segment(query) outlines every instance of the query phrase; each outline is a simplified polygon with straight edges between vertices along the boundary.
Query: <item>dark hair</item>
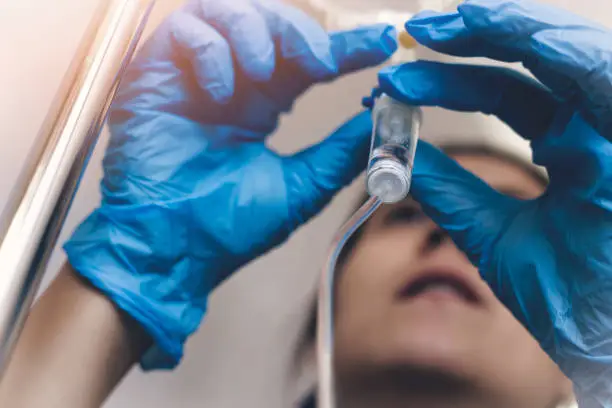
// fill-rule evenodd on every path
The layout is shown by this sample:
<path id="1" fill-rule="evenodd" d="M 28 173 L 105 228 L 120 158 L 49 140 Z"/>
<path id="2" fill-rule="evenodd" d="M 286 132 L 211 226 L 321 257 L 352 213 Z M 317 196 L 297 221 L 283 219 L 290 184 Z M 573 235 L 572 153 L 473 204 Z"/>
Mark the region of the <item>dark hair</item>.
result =
<path id="1" fill-rule="evenodd" d="M 545 175 L 540 172 L 530 165 L 510 154 L 484 145 L 470 144 L 446 144 L 440 148 L 450 156 L 483 156 L 497 159 L 503 162 L 511 164 L 525 171 L 544 187 L 548 186 L 548 180 Z M 317 323 L 316 302 L 314 302 L 302 336 L 302 340 L 298 346 L 297 352 L 299 353 L 306 347 L 313 342 L 316 336 Z M 361 238 L 365 225 L 358 229 L 353 235 L 346 244 L 339 256 L 337 265 L 338 271 L 343 268 L 349 256 L 353 251 Z M 365 193 L 358 202 L 357 209 L 370 197 Z"/>

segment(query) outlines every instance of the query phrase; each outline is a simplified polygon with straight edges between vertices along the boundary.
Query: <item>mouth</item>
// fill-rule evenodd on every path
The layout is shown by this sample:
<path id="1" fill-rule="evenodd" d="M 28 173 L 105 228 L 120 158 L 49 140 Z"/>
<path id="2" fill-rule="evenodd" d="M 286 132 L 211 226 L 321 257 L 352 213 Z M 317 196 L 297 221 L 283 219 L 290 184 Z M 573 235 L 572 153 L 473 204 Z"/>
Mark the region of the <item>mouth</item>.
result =
<path id="1" fill-rule="evenodd" d="M 439 298 L 450 298 L 474 305 L 481 303 L 481 299 L 471 283 L 466 279 L 465 274 L 449 271 L 434 271 L 430 270 L 410 280 L 398 293 L 398 298 L 403 301 L 414 300 L 423 297 L 435 296 Z"/>

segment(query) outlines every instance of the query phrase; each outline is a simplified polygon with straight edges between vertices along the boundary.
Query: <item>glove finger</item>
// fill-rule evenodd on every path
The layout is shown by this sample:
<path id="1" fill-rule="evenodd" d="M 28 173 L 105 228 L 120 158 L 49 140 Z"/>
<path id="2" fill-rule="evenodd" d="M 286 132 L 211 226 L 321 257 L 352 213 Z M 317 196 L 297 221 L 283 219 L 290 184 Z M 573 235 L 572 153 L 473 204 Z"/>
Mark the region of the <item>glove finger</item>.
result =
<path id="1" fill-rule="evenodd" d="M 334 80 L 341 76 L 367 68 L 376 66 L 386 61 L 397 50 L 396 29 L 392 26 L 384 24 L 366 26 L 352 30 L 335 32 L 329 35 L 330 41 L 330 51 L 336 68 L 325 73 L 321 72 L 314 76 L 310 73 L 305 71 L 298 65 L 290 64 L 274 78 L 282 85 L 278 86 L 288 105 L 292 104 L 296 95 L 300 94 L 316 83 Z"/>
<path id="2" fill-rule="evenodd" d="M 331 80 L 343 75 L 380 64 L 388 59 L 397 49 L 397 33 L 394 27 L 387 24 L 379 24 L 362 27 L 352 30 L 327 33 L 319 23 L 300 10 L 274 1 L 255 3 L 266 18 L 271 31 L 280 48 L 283 59 L 298 67 L 309 78 L 311 83 L 326 80 Z"/>
<path id="3" fill-rule="evenodd" d="M 436 106 L 457 111 L 478 112 L 495 115 L 514 129 L 517 133 L 530 140 L 543 136 L 548 131 L 560 104 L 551 93 L 537 82 L 515 71 L 504 68 L 480 66 L 448 64 L 420 61 L 383 69 L 379 75 L 380 90 L 400 101 L 408 104 L 424 106 Z"/>
<path id="4" fill-rule="evenodd" d="M 229 44 L 215 29 L 192 15 L 184 12 L 177 12 L 170 18 L 169 22 L 171 29 L 172 37 L 178 46 L 180 53 L 188 59 L 193 67 L 193 71 L 199 86 L 215 100 L 220 103 L 228 102 L 233 95 L 235 84 L 232 56 Z"/>
<path id="5" fill-rule="evenodd" d="M 266 81 L 270 79 L 275 69 L 275 45 L 266 21 L 249 0 L 233 0 L 229 1 L 207 0 L 191 0 L 186 9 L 205 21 L 217 30 L 229 43 L 238 63 L 247 76 L 256 81 Z"/>
<path id="6" fill-rule="evenodd" d="M 383 24 L 375 24 L 377 25 L 366 26 L 347 31 L 341 31 L 330 34 L 331 40 L 331 50 L 332 56 L 337 66 L 337 74 L 328 79 L 334 79 L 340 76 L 348 74 L 367 68 L 376 66 L 386 61 L 394 54 L 398 47 L 397 40 L 397 32 L 394 26 Z"/>
<path id="7" fill-rule="evenodd" d="M 337 67 L 331 53 L 331 43 L 329 35 L 316 20 L 297 8 L 280 2 L 276 0 L 254 1 L 252 6 L 257 9 L 265 21 L 279 53 L 283 60 L 297 64 L 301 69 L 314 78 L 323 78 L 337 71 Z"/>
<path id="8" fill-rule="evenodd" d="M 459 6 L 459 13 L 418 16 L 407 23 L 407 29 L 418 41 L 439 51 L 462 56 L 484 56 L 506 61 L 520 61 L 554 92 L 565 99 L 580 99 L 576 102 L 586 102 L 594 125 L 605 130 L 604 134 L 609 135 L 609 113 L 612 109 L 610 94 L 612 90 L 612 76 L 608 74 L 612 57 L 612 44 L 609 40 L 611 31 L 590 21 L 556 7 L 528 0 L 515 1 L 505 0 L 469 0 Z M 592 75 L 598 71 L 602 75 Z"/>
<path id="9" fill-rule="evenodd" d="M 545 31 L 536 35 L 534 39 L 545 64 L 552 70 L 575 80 L 582 92 L 577 94 L 579 103 L 587 108 L 580 110 L 586 120 L 598 130 L 607 140 L 612 140 L 612 32 L 605 32 L 592 30 L 570 33 L 566 30 L 560 29 Z M 565 93 L 570 99 L 572 96 L 572 86 Z"/>
<path id="10" fill-rule="evenodd" d="M 284 61 L 280 63 L 271 81 L 265 84 L 257 84 L 261 95 L 271 98 L 275 101 L 274 110 L 285 112 L 290 111 L 297 97 L 317 82 L 330 81 L 340 76 L 366 68 L 378 65 L 386 60 L 394 53 L 397 48 L 395 28 L 384 24 L 360 27 L 354 30 L 338 32 L 329 35 L 331 43 L 331 51 L 336 68 L 325 73 L 320 73 L 314 76 L 309 73 L 296 61 Z"/>
<path id="11" fill-rule="evenodd" d="M 416 62 L 381 70 L 379 92 L 384 92 L 404 103 L 415 105 L 437 106 L 460 111 L 479 111 L 497 116 L 530 141 L 533 149 L 535 163 L 546 167 L 551 178 L 550 191 L 568 192 L 589 202 L 597 201 L 600 206 L 610 206 L 610 189 L 600 181 L 610 179 L 607 163 L 612 146 L 607 140 L 597 135 L 596 131 L 584 123 L 584 119 L 566 106 L 562 106 L 549 91 L 533 80 L 509 69 L 494 67 L 444 64 L 432 62 Z M 568 166 L 567 163 L 581 163 L 581 166 Z M 544 137 L 549 134 L 554 136 Z"/>
<path id="12" fill-rule="evenodd" d="M 460 166 L 456 161 L 426 142 L 419 141 L 412 178 L 411 196 L 421 204 L 426 214 L 438 225 L 447 231 L 460 250 L 464 252 L 475 266 L 480 267 L 492 249 L 491 247 L 502 232 L 513 205 L 520 201 L 497 192 L 480 179 Z"/>
<path id="13" fill-rule="evenodd" d="M 493 43 L 513 47 L 524 52 L 526 65 L 553 90 L 566 99 L 579 98 L 577 102 L 586 103 L 590 121 L 608 138 L 612 137 L 610 130 L 612 106 L 612 43 L 610 39 L 612 32 L 606 28 L 562 9 L 530 0 L 523 0 L 516 2 L 505 0 L 470 0 L 459 8 L 469 28 L 480 35 L 485 36 Z M 565 81 L 559 86 L 558 76 L 565 77 L 574 82 L 582 92 L 578 93 Z M 550 74 L 554 74 L 555 80 L 551 81 L 546 77 Z"/>
<path id="14" fill-rule="evenodd" d="M 422 12 L 406 23 L 406 28 L 415 39 L 421 44 L 438 52 L 459 57 L 485 57 L 504 62 L 521 62 L 543 83 L 562 97 L 569 99 L 575 94 L 577 86 L 568 78 L 541 65 L 537 58 L 532 58 L 519 47 L 515 47 L 511 42 L 508 47 L 491 41 L 485 36 L 479 34 L 467 26 L 463 16 L 457 12 L 444 14 L 428 12 Z"/>
<path id="15" fill-rule="evenodd" d="M 118 111 L 128 103 L 132 110 L 137 107 L 151 109 L 167 105 L 169 100 L 177 104 L 186 99 L 185 94 L 192 91 L 183 86 L 183 77 L 194 76 L 193 81 L 197 83 L 207 96 L 218 102 L 228 101 L 234 92 L 235 82 L 232 58 L 229 46 L 223 37 L 211 27 L 183 11 L 177 11 L 166 19 L 139 51 L 134 60 L 128 67 L 113 106 L 115 117 Z M 187 70 L 183 60 L 188 60 L 194 70 Z"/>
<path id="16" fill-rule="evenodd" d="M 480 57 L 484 56 L 504 62 L 517 62 L 521 60 L 521 52 L 492 44 L 484 38 L 477 35 L 467 27 L 462 15 L 458 12 L 440 13 L 425 11 L 416 15 L 410 20 L 406 22 L 406 29 L 414 39 L 422 45 L 441 53 L 462 57 Z"/>
<path id="17" fill-rule="evenodd" d="M 362 112 L 347 122 L 322 142 L 286 159 L 285 170 L 285 178 L 290 199 L 289 207 L 293 213 L 290 219 L 294 222 L 296 227 L 312 218 L 327 205 L 337 192 L 352 182 L 364 169 L 368 160 L 370 136 L 372 131 L 371 113 L 367 112 Z"/>

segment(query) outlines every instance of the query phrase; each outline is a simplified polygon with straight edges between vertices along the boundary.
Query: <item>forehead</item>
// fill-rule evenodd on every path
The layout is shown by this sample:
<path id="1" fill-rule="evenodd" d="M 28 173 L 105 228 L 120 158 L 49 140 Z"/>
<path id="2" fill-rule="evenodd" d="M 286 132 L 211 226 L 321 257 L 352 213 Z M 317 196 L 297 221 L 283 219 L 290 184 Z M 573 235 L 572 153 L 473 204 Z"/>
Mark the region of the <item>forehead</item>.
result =
<path id="1" fill-rule="evenodd" d="M 467 170 L 479 177 L 489 185 L 499 191 L 524 199 L 532 199 L 541 195 L 544 189 L 540 181 L 535 178 L 531 173 L 519 165 L 493 156 L 461 154 L 452 157 Z"/>

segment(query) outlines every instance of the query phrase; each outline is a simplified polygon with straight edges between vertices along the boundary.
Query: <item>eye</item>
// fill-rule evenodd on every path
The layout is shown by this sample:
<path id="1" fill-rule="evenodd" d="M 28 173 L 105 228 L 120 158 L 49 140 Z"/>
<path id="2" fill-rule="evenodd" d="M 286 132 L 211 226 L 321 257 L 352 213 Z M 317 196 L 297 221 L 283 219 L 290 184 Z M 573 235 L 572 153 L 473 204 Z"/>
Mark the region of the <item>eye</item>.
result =
<path id="1" fill-rule="evenodd" d="M 409 223 L 417 221 L 423 217 L 424 215 L 421 210 L 416 207 L 412 206 L 401 206 L 395 208 L 388 213 L 385 219 L 385 225 L 395 225 L 399 223 Z"/>

